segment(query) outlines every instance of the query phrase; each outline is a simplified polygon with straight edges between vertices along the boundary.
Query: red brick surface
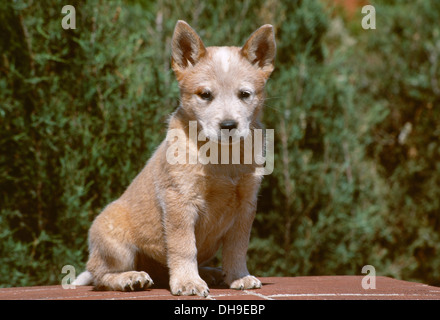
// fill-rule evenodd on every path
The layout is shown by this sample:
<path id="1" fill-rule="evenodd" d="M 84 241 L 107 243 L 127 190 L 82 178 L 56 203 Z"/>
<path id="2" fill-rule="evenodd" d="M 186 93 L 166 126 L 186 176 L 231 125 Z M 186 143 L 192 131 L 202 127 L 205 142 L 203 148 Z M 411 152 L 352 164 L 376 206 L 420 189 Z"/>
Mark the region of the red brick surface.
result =
<path id="1" fill-rule="evenodd" d="M 340 300 L 375 300 L 379 299 L 396 300 L 440 300 L 440 288 L 418 283 L 392 279 L 387 277 L 376 277 L 376 289 L 362 289 L 362 282 L 363 276 L 309 276 L 307 277 L 266 277 L 260 278 L 263 284 L 262 289 L 238 291 L 222 288 L 210 288 L 210 294 L 206 299 L 217 300 L 319 300 L 327 299 Z M 167 289 L 152 288 L 146 291 L 136 292 L 121 292 L 93 291 L 91 286 L 78 286 L 74 289 L 64 289 L 60 285 L 56 286 L 47 286 L 6 288 L 0 289 L 0 300 L 31 300 L 35 299 L 50 300 L 101 300 L 105 299 L 136 300 L 189 300 L 205 299 L 197 296 L 172 296 Z"/>

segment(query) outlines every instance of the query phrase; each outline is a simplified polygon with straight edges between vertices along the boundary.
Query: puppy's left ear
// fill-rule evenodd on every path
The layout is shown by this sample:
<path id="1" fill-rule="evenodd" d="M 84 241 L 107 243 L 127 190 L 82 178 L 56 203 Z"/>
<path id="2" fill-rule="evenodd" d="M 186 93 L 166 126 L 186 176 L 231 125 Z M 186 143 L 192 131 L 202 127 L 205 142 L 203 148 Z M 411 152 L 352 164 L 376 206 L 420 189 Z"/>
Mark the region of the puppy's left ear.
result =
<path id="1" fill-rule="evenodd" d="M 262 26 L 253 33 L 243 46 L 241 50 L 242 55 L 252 64 L 263 70 L 266 80 L 270 75 L 274 68 L 274 63 L 276 52 L 276 46 L 274 33 L 273 26 L 268 24 Z"/>

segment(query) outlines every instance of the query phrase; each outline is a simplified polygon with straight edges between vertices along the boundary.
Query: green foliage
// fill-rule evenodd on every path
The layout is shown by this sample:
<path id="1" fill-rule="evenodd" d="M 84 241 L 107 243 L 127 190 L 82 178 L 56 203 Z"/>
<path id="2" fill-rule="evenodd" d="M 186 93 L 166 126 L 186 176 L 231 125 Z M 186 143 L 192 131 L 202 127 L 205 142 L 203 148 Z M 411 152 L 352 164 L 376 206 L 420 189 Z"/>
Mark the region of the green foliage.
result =
<path id="1" fill-rule="evenodd" d="M 440 12 L 440 3 L 436 1 L 397 1 L 393 6 L 387 1 L 380 1 L 376 10 L 381 13 L 381 29 L 385 36 L 366 37 L 363 33 L 360 38 L 357 59 L 361 59 L 367 63 L 357 65 L 357 72 L 360 78 L 358 87 L 362 97 L 375 101 L 387 112 L 386 117 L 372 128 L 372 138 L 366 146 L 368 157 L 373 160 L 387 185 L 386 199 L 389 219 L 389 225 L 393 227 L 386 247 L 389 252 L 390 270 L 401 277 L 440 284 L 439 260 L 435 255 L 440 249 L 439 233 L 440 227 L 440 50 L 440 28 L 438 24 Z M 358 103 L 361 108 L 368 107 L 365 100 L 359 99 Z"/>
<path id="2" fill-rule="evenodd" d="M 288 275 L 311 274 L 359 273 L 364 264 L 381 265 L 377 272 L 383 271 L 381 259 L 384 250 L 376 243 L 386 237 L 387 228 L 382 227 L 386 222 L 386 203 L 380 197 L 381 190 L 374 180 L 381 180 L 373 164 L 366 156 L 364 140 L 375 123 L 385 117 L 376 107 L 364 110 L 365 116 L 361 116 L 355 102 L 355 88 L 352 84 L 350 70 L 344 66 L 346 60 L 329 56 L 324 38 L 330 22 L 325 16 L 322 6 L 317 2 L 302 2 L 287 18 L 277 22 L 280 28 L 279 55 L 276 71 L 267 91 L 275 98 L 268 100 L 268 106 L 277 112 L 266 112 L 267 127 L 275 127 L 278 139 L 275 144 L 275 172 L 267 178 L 260 205 L 270 214 L 262 214 L 257 217 L 255 236 L 264 240 L 255 240 L 251 245 L 251 261 L 255 261 L 255 270 L 267 270 L 267 274 L 281 274 Z M 258 261 L 259 256 L 267 256 L 268 260 Z"/>
<path id="3" fill-rule="evenodd" d="M 71 264 L 81 271 L 87 258 L 87 231 L 93 219 L 105 205 L 119 196 L 145 163 L 165 135 L 167 117 L 178 104 L 178 88 L 170 67 L 170 40 L 176 20 L 185 19 L 197 30 L 207 45 L 242 45 L 251 32 L 264 23 L 274 24 L 277 37 L 276 69 L 267 85 L 267 98 L 264 123 L 275 130 L 275 171 L 264 179 L 248 255 L 249 269 L 256 275 L 285 276 L 331 274 L 360 274 L 363 264 L 375 265 L 377 274 L 439 284 L 440 184 L 440 5 L 438 1 L 375 1 L 377 30 L 360 29 L 361 15 L 344 21 L 322 1 L 194 1 L 191 5 L 182 1 L 69 1 L 76 9 L 76 30 L 61 29 L 63 1 L 0 1 L 0 172 L 0 287 L 60 283 L 62 265 Z"/>

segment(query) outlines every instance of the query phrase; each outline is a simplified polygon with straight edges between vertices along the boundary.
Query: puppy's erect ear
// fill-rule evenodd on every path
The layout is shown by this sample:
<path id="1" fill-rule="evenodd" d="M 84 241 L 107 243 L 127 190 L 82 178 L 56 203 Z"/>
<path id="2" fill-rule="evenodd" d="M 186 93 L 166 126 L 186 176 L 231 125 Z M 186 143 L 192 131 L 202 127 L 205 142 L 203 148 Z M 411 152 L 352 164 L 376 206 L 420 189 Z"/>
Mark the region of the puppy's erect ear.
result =
<path id="1" fill-rule="evenodd" d="M 262 26 L 251 35 L 244 45 L 241 50 L 242 55 L 251 63 L 262 69 L 267 79 L 269 77 L 274 68 L 274 63 L 276 52 L 276 46 L 274 33 L 272 24 L 267 24 Z"/>
<path id="2" fill-rule="evenodd" d="M 202 41 L 195 31 L 183 20 L 179 20 L 176 24 L 172 40 L 172 67 L 178 79 L 184 69 L 193 66 L 205 55 L 206 51 L 205 47 Z"/>

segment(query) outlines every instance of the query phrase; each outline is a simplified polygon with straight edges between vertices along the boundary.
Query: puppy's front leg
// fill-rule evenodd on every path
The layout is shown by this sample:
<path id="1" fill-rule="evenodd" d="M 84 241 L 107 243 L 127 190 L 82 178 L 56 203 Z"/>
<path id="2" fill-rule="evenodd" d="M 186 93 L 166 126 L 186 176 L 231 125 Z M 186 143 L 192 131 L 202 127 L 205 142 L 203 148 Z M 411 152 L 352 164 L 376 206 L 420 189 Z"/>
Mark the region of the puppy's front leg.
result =
<path id="1" fill-rule="evenodd" d="M 262 284 L 257 278 L 249 274 L 246 263 L 246 255 L 248 247 L 251 228 L 253 220 L 255 216 L 255 207 L 252 206 L 240 214 L 240 215 L 230 230 L 228 230 L 223 241 L 223 270 L 225 274 L 225 282 L 229 285 L 231 289 L 236 289 L 240 290 L 247 289 L 261 288 Z"/>
<path id="2" fill-rule="evenodd" d="M 198 295 L 206 297 L 209 293 L 208 287 L 205 281 L 201 279 L 198 272 L 197 253 L 195 234 L 195 223 L 197 219 L 197 213 L 194 207 L 189 206 L 180 207 L 169 205 L 168 204 L 164 221 L 166 241 L 167 245 L 167 256 L 170 275 L 170 287 L 172 295 Z"/>

